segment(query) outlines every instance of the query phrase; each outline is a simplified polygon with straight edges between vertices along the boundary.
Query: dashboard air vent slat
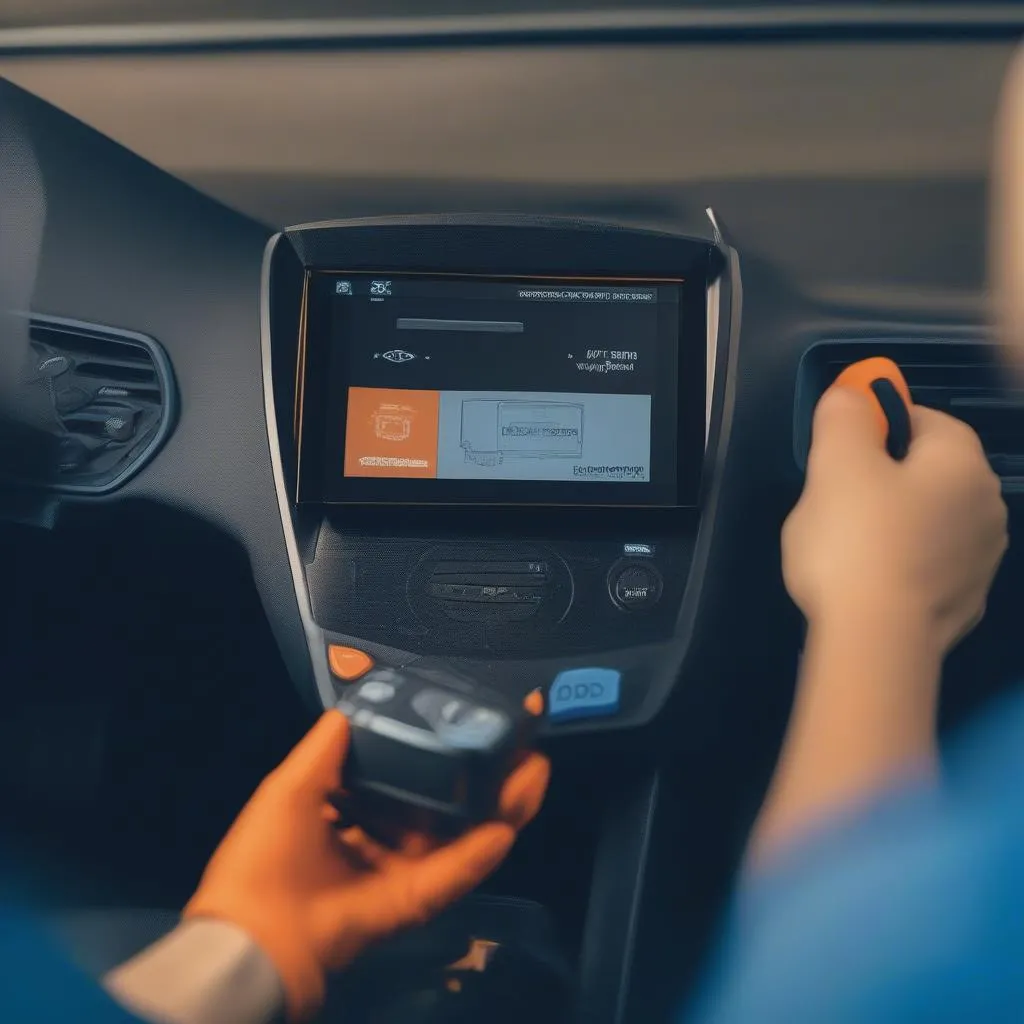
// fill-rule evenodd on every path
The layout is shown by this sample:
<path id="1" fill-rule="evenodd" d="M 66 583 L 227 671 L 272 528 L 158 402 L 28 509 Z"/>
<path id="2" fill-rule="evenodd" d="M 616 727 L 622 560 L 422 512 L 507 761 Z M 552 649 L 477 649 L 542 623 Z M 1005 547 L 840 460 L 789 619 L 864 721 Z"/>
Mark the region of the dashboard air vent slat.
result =
<path id="1" fill-rule="evenodd" d="M 36 382 L 47 390 L 52 417 L 48 426 L 56 454 L 51 465 L 33 468 L 32 481 L 65 493 L 107 493 L 122 485 L 151 458 L 170 432 L 176 405 L 171 367 L 163 350 L 155 340 L 139 333 L 42 315 L 31 316 L 29 336 Z"/>
<path id="2" fill-rule="evenodd" d="M 1003 371 L 996 346 L 983 340 L 889 339 L 820 342 L 807 351 L 799 367 L 794 424 L 794 449 L 798 465 L 805 466 L 814 406 L 822 393 L 846 366 L 869 356 L 888 356 L 900 366 L 916 403 L 947 412 L 968 423 L 977 432 L 993 466 L 1011 490 L 1024 489 L 1024 391 Z"/>

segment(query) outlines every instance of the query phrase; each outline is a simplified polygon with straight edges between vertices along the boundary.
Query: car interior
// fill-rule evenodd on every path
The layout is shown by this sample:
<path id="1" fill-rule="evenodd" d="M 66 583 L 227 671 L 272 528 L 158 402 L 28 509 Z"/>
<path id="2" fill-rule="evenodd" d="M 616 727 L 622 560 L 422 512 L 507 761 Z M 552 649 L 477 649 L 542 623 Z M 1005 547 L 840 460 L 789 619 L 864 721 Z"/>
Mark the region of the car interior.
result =
<path id="1" fill-rule="evenodd" d="M 409 997 L 427 964 L 457 961 L 471 938 L 506 951 L 502 970 L 474 991 L 473 1013 L 604 1024 L 670 1019 L 699 979 L 786 726 L 803 625 L 782 584 L 778 531 L 800 492 L 815 401 L 845 367 L 866 356 L 889 356 L 902 367 L 915 401 L 951 412 L 978 430 L 1016 523 L 1024 480 L 1024 403 L 1002 369 L 986 306 L 986 244 L 993 124 L 1002 80 L 1024 25 L 1022 3 L 918 3 L 304 2 L 7 0 L 0 10 L 0 247 L 3 431 L 0 773 L 5 841 L 72 957 L 97 976 L 170 929 L 232 817 L 322 710 L 354 698 L 386 703 L 401 672 L 464 680 L 517 705 L 539 688 L 547 704 L 536 739 L 554 765 L 547 803 L 502 868 L 465 907 L 354 971 L 323 1020 L 462 1020 L 452 988 L 429 1011 Z M 1010 548 L 982 624 L 946 662 L 941 725 L 947 735 L 1019 679 L 1020 552 Z"/>

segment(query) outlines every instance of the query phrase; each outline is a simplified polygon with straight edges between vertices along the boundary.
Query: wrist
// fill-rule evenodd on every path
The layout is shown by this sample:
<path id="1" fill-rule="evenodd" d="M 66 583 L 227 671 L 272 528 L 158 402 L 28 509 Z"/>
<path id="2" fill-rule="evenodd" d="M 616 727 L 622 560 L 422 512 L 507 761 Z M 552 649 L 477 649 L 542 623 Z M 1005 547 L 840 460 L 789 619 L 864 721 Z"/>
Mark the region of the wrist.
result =
<path id="1" fill-rule="evenodd" d="M 834 604 L 820 614 L 808 619 L 806 648 L 812 645 L 827 646 L 846 661 L 863 666 L 868 678 L 882 667 L 903 662 L 913 663 L 919 670 L 930 669 L 937 673 L 940 668 L 945 652 L 940 630 L 932 617 L 914 603 L 891 600 L 880 602 L 859 601 L 852 597 L 845 602 Z"/>
<path id="2" fill-rule="evenodd" d="M 755 830 L 750 856 L 756 859 L 818 822 L 866 801 L 910 776 L 933 776 L 937 768 L 936 720 L 942 648 L 926 618 L 890 606 L 849 604 L 809 623 L 791 719 L 772 785 Z"/>
<path id="3" fill-rule="evenodd" d="M 183 1024 L 252 1024 L 271 1020 L 280 1008 L 283 996 L 280 979 L 272 962 L 246 932 L 231 923 L 215 920 L 186 920 L 165 937 L 108 975 L 104 983 L 114 997 L 144 1017 Z"/>
<path id="4" fill-rule="evenodd" d="M 235 929 L 246 936 L 247 940 L 271 968 L 289 1021 L 303 1021 L 312 1017 L 322 1004 L 325 993 L 325 975 L 320 963 L 290 908 L 264 899 L 231 906 L 229 913 L 201 887 L 184 909 L 185 924 L 194 926 L 221 925 Z"/>
<path id="5" fill-rule="evenodd" d="M 867 607 L 848 605 L 810 624 L 799 678 L 796 709 L 798 718 L 811 721 L 822 736 L 832 734 L 835 742 L 855 748 L 863 746 L 912 757 L 933 755 L 943 648 L 933 624 L 917 610 L 890 604 Z"/>

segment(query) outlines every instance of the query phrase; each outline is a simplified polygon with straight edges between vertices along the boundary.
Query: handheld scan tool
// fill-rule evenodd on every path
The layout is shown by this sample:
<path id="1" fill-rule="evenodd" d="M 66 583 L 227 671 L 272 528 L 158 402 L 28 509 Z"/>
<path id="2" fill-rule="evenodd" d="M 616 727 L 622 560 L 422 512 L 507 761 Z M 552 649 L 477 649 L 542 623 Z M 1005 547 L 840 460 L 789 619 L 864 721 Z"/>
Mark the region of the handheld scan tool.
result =
<path id="1" fill-rule="evenodd" d="M 377 668 L 366 675 L 346 693 L 337 707 L 350 719 L 351 737 L 345 779 L 350 816 L 377 838 L 387 842 L 386 831 L 411 827 L 443 838 L 494 816 L 502 785 L 530 745 L 536 728 L 539 694 L 533 695 L 523 704 L 450 669 L 412 668 Z"/>

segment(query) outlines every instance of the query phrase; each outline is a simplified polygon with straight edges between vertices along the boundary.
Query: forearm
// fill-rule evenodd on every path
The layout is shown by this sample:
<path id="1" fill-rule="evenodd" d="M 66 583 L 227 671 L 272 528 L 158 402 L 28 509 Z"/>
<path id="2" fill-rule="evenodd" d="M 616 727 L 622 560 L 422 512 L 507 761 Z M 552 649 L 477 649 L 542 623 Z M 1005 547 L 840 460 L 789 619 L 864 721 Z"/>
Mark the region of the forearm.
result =
<path id="1" fill-rule="evenodd" d="M 754 830 L 749 857 L 757 861 L 822 818 L 853 807 L 912 774 L 934 772 L 937 764 L 936 718 L 941 652 L 927 627 L 913 615 L 870 613 L 849 613 L 810 627 L 802 660 L 792 716 L 771 787 Z"/>
<path id="2" fill-rule="evenodd" d="M 104 983 L 109 992 L 131 1011 L 157 1024 L 265 1024 L 277 1017 L 284 1002 L 279 976 L 270 961 L 243 931 L 227 923 L 211 920 L 196 920 L 183 923 L 167 936 L 106 976 Z"/>

